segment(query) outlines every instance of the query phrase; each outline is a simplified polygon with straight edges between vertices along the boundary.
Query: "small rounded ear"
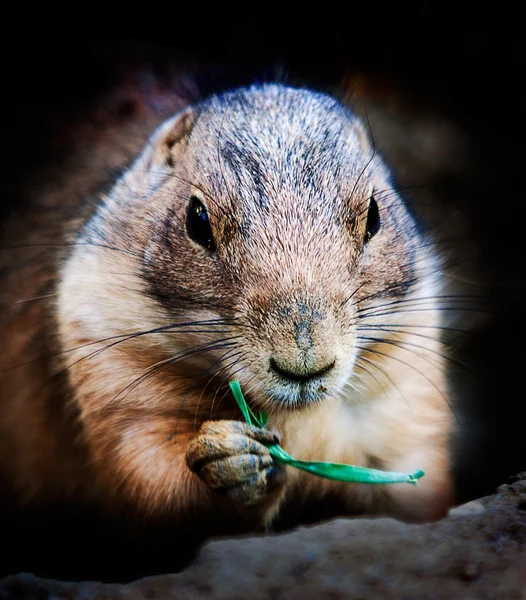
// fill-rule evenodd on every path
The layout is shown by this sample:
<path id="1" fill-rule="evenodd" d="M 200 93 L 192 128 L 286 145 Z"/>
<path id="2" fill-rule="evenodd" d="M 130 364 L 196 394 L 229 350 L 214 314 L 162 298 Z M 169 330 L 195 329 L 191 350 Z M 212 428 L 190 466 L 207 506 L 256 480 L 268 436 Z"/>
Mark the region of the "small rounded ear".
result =
<path id="1" fill-rule="evenodd" d="M 371 152 L 373 148 L 370 129 L 367 129 L 362 121 L 356 118 L 353 123 L 353 129 L 358 139 L 360 146 L 359 150 L 366 152 Z"/>
<path id="2" fill-rule="evenodd" d="M 171 171 L 176 162 L 181 159 L 188 143 L 189 138 L 198 114 L 194 108 L 189 107 L 166 121 L 152 134 L 144 150 L 128 171 L 122 177 L 123 184 L 117 184 L 112 193 L 115 198 L 125 197 L 130 203 L 130 191 L 134 199 L 141 202 L 170 177 Z"/>
<path id="3" fill-rule="evenodd" d="M 150 164 L 160 167 L 172 167 L 183 155 L 186 147 L 197 116 L 195 109 L 192 107 L 188 107 L 161 125 L 153 135 L 149 145 L 151 149 Z"/>

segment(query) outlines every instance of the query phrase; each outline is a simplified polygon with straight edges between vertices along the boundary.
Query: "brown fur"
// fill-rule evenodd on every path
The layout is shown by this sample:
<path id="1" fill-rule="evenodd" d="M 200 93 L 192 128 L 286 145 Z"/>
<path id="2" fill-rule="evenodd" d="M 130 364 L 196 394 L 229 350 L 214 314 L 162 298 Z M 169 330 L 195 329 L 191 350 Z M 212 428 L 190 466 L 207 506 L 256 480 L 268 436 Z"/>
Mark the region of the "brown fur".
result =
<path id="1" fill-rule="evenodd" d="M 141 515 L 167 515 L 174 521 L 214 514 L 235 532 L 248 513 L 266 524 L 282 511 L 337 496 L 346 511 L 391 514 L 410 520 L 438 518 L 446 511 L 452 496 L 448 441 L 452 426 L 439 333 L 438 264 L 390 182 L 389 174 L 356 117 L 329 98 L 309 91 L 270 86 L 225 94 L 172 117 L 157 130 L 141 154 L 98 205 L 90 220 L 61 220 L 56 227 L 76 242 L 65 254 L 54 297 L 21 316 L 12 310 L 4 324 L 8 357 L 25 356 L 37 322 L 51 332 L 61 359 L 11 371 L 2 399 L 4 432 L 0 457 L 3 472 L 25 498 L 76 496 L 109 506 L 132 505 Z M 225 384 L 234 376 L 238 378 L 252 406 L 269 411 L 270 423 L 287 452 L 301 459 L 335 461 L 402 471 L 423 468 L 427 473 L 417 487 L 340 484 L 291 469 L 267 480 L 266 446 L 246 446 L 253 433 L 238 434 L 239 414 Z M 217 249 L 212 254 L 189 239 L 185 231 L 186 210 L 192 194 L 207 207 Z M 283 369 L 302 375 L 335 364 L 321 380 L 302 389 L 281 379 L 268 365 L 272 357 Z M 368 199 L 374 194 L 380 210 L 381 230 L 365 244 Z M 25 273 L 25 279 L 10 285 L 15 297 L 35 295 L 30 280 L 52 281 L 53 273 Z M 232 345 L 209 350 L 170 364 L 170 358 L 223 337 Z M 221 324 L 196 325 L 129 338 L 125 336 L 179 323 L 222 318 Z M 61 377 L 49 382 L 47 372 L 69 367 Z M 226 500 L 215 490 L 227 481 Z M 356 337 L 382 335 L 383 343 Z M 403 308 L 420 306 L 427 310 L 408 312 Z M 429 297 L 423 305 L 409 301 Z"/>

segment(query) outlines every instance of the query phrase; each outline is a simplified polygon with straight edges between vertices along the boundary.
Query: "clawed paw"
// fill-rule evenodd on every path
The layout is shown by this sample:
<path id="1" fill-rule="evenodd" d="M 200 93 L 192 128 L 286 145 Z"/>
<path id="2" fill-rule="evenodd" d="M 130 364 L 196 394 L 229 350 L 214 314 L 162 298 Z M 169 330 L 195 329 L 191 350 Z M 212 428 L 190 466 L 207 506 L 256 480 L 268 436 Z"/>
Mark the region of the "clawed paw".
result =
<path id="1" fill-rule="evenodd" d="M 246 505 L 253 505 L 264 501 L 272 491 L 281 486 L 285 480 L 285 467 L 274 462 L 266 444 L 279 444 L 279 440 L 273 431 L 256 427 L 237 421 L 210 421 L 203 424 L 197 437 L 192 440 L 187 449 L 186 458 L 189 468 L 215 491 L 227 495 L 231 500 Z"/>

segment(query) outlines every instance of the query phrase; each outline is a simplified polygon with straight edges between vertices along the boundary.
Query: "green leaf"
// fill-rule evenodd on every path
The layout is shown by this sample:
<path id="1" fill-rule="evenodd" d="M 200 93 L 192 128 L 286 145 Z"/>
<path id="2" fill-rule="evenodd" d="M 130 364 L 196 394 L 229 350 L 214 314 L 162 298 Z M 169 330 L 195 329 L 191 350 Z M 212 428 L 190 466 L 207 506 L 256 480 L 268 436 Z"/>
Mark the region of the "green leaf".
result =
<path id="1" fill-rule="evenodd" d="M 263 426 L 248 406 L 245 400 L 240 387 L 239 381 L 235 380 L 230 382 L 230 387 L 236 401 L 247 423 L 254 426 L 261 428 Z"/>
<path id="2" fill-rule="evenodd" d="M 259 412 L 259 422 L 263 425 L 261 426 L 266 426 L 268 423 L 268 413 L 264 412 Z"/>
<path id="3" fill-rule="evenodd" d="M 424 471 L 418 470 L 412 473 L 387 472 L 363 467 L 337 463 L 296 460 L 283 450 L 279 445 L 272 444 L 268 446 L 271 455 L 276 462 L 300 469 L 321 477 L 346 482 L 352 482 L 376 484 L 395 483 L 408 483 L 412 485 L 417 485 L 417 480 L 425 475 Z M 266 426 L 268 422 L 268 414 L 260 411 L 258 419 L 247 404 L 242 393 L 239 381 L 235 380 L 229 384 L 235 399 L 247 423 L 260 428 Z"/>

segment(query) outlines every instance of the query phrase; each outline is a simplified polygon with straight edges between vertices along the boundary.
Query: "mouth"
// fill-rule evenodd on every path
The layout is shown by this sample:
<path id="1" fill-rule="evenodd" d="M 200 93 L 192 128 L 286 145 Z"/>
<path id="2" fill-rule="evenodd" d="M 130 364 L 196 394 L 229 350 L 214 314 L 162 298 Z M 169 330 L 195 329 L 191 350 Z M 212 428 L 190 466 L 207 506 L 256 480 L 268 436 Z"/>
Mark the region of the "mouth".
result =
<path id="1" fill-rule="evenodd" d="M 308 371 L 301 373 L 284 368 L 271 358 L 270 363 L 270 370 L 273 374 L 273 381 L 270 393 L 274 402 L 282 406 L 294 408 L 305 407 L 322 401 L 330 391 L 328 379 L 328 375 L 334 368 L 336 362 L 335 360 L 319 369 Z"/>
<path id="2" fill-rule="evenodd" d="M 302 373 L 290 370 L 281 366 L 272 358 L 270 360 L 270 366 L 271 370 L 278 374 L 284 381 L 300 383 L 301 384 L 306 384 L 311 382 L 315 382 L 322 379 L 327 373 L 333 369 L 336 363 L 336 359 L 320 369 L 308 371 Z"/>
<path id="3" fill-rule="evenodd" d="M 283 407 L 294 408 L 303 408 L 321 402 L 330 391 L 326 376 L 320 375 L 318 376 L 312 376 L 307 379 L 296 379 L 281 377 L 275 377 L 269 392 L 273 402 Z"/>
<path id="4" fill-rule="evenodd" d="M 273 386 L 271 393 L 272 398 L 274 402 L 284 407 L 295 408 L 303 408 L 321 402 L 327 395 L 330 389 L 324 385 L 322 378 L 310 381 L 308 383 L 290 382 L 287 383 L 281 382 Z"/>

